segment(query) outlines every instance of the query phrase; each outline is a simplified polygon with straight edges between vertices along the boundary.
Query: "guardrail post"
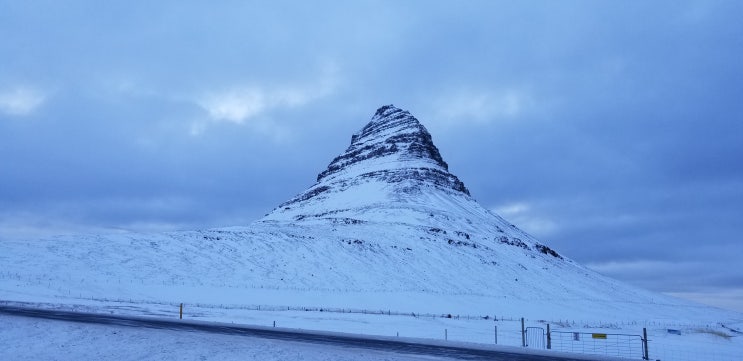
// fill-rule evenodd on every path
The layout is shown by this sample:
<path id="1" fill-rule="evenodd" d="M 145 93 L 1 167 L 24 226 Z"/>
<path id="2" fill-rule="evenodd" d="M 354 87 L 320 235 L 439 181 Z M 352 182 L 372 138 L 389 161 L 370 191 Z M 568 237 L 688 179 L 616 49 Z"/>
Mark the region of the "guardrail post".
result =
<path id="1" fill-rule="evenodd" d="M 643 346 L 643 350 L 644 354 L 643 356 L 643 360 L 649 360 L 648 345 L 647 333 L 646 328 L 643 328 L 643 340 L 642 338 Z"/>
<path id="2" fill-rule="evenodd" d="M 495 344 L 498 344 L 497 333 L 497 326 L 498 325 L 494 326 L 494 334 Z"/>
<path id="3" fill-rule="evenodd" d="M 183 317 L 183 303 L 180 303 L 179 318 L 180 319 L 184 318 Z"/>
<path id="4" fill-rule="evenodd" d="M 445 329 L 445 340 L 448 340 L 448 331 L 449 330 Z"/>
<path id="5" fill-rule="evenodd" d="M 521 325 L 522 343 L 522 347 L 526 347 L 526 336 L 524 324 L 524 319 L 522 316 L 521 321 Z"/>

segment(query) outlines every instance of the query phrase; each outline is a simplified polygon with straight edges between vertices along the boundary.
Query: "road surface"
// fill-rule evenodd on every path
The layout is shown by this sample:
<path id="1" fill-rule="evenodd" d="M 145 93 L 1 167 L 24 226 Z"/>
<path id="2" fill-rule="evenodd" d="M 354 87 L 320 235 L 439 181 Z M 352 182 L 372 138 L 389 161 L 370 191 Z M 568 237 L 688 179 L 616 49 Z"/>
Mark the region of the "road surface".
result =
<path id="1" fill-rule="evenodd" d="M 347 335 L 245 325 L 236 325 L 171 319 L 151 318 L 123 315 L 101 314 L 0 305 L 0 313 L 15 316 L 30 317 L 73 322 L 132 327 L 139 327 L 180 331 L 193 331 L 214 333 L 318 344 L 340 347 L 353 347 L 406 354 L 425 355 L 467 360 L 550 361 L 581 361 L 590 360 L 584 355 L 569 357 L 525 354 L 511 352 L 441 345 L 423 344 L 411 342 L 352 335 Z"/>

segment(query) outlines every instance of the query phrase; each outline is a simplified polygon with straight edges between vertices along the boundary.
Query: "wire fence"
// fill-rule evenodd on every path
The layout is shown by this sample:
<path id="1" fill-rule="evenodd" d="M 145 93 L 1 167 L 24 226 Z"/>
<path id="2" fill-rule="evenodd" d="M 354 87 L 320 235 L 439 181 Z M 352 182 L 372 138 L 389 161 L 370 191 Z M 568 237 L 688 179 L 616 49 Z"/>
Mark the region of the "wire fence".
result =
<path id="1" fill-rule="evenodd" d="M 391 310 L 334 307 L 257 304 L 231 304 L 191 303 L 186 305 L 190 316 L 206 319 L 225 310 L 293 312 L 286 317 L 296 317 L 295 312 L 305 312 L 314 314 L 313 319 L 317 319 L 317 313 L 353 314 L 385 316 L 408 317 L 419 320 L 424 328 L 433 319 L 436 325 L 453 325 L 450 321 L 471 321 L 476 323 L 467 323 L 467 330 L 454 328 L 434 330 L 425 334 L 406 336 L 430 338 L 438 334 L 444 339 L 458 341 L 488 343 L 513 346 L 523 346 L 564 352 L 602 355 L 633 359 L 643 359 L 644 354 L 643 335 L 584 332 L 586 328 L 596 328 L 604 331 L 614 329 L 634 329 L 641 330 L 643 325 L 652 325 L 659 343 L 650 343 L 650 360 L 681 361 L 701 360 L 724 361 L 742 360 L 739 353 L 717 350 L 719 343 L 710 342 L 695 348 L 682 347 L 669 336 L 665 340 L 657 335 L 666 333 L 665 325 L 675 325 L 661 321 L 639 322 L 631 321 L 623 323 L 594 321 L 525 319 L 529 327 L 518 325 L 523 318 L 503 315 L 465 315 L 445 313 L 407 312 Z M 109 312 L 177 317 L 180 303 L 127 298 L 113 298 L 88 296 L 79 298 L 93 302 L 88 304 L 48 304 L 33 303 L 35 307 L 60 309 L 65 308 L 88 312 Z M 712 325 L 697 325 L 686 328 L 701 334 L 705 329 L 711 337 L 720 332 Z M 557 327 L 546 333 L 548 325 Z"/>

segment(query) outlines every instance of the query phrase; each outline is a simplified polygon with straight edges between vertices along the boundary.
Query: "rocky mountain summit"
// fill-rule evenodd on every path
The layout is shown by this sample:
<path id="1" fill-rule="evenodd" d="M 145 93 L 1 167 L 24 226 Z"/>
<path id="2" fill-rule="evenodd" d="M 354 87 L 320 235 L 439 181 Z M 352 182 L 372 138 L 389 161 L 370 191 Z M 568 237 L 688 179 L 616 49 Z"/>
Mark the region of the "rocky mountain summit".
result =
<path id="1" fill-rule="evenodd" d="M 453 189 L 469 195 L 469 192 L 457 177 L 448 172 L 448 166 L 433 143 L 431 135 L 419 121 L 408 112 L 388 104 L 378 109 L 368 124 L 352 137 L 350 146 L 344 153 L 334 159 L 325 171 L 321 172 L 317 178 L 318 183 L 331 182 L 335 178 L 353 172 L 350 170 L 357 166 L 365 171 L 362 177 L 381 177 L 383 181 L 398 183 L 407 178 L 412 178 L 420 183 L 429 182 L 439 187 Z M 367 169 L 372 161 L 385 169 Z"/>
<path id="2" fill-rule="evenodd" d="M 422 188 L 433 187 L 444 192 L 457 191 L 469 196 L 469 191 L 459 179 L 448 171 L 448 166 L 433 143 L 431 135 L 421 123 L 408 112 L 388 104 L 378 109 L 368 124 L 352 136 L 350 145 L 345 152 L 333 159 L 326 169 L 317 175 L 317 184 L 294 198 L 280 205 L 279 209 L 301 205 L 314 198 L 323 196 L 331 192 L 345 192 L 355 185 L 366 182 L 379 182 L 390 185 L 393 193 L 403 193 L 414 194 L 420 192 Z"/>

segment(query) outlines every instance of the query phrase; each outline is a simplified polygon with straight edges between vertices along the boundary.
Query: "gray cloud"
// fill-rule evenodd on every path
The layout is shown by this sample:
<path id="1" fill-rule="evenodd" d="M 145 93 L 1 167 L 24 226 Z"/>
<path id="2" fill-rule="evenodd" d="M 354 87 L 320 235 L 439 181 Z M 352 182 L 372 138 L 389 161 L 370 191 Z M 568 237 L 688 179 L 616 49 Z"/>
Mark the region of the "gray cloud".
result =
<path id="1" fill-rule="evenodd" d="M 8 2 L 0 16 L 0 33 L 8 34 L 0 44 L 0 212 L 4 237 L 35 234 L 42 228 L 78 231 L 199 228 L 249 223 L 314 182 L 315 176 L 341 151 L 380 105 L 392 103 L 409 110 L 428 127 L 448 164 L 484 206 L 507 211 L 504 215 L 566 255 L 630 283 L 709 302 L 712 292 L 729 301 L 743 285 L 734 255 L 743 253 L 738 239 L 743 200 L 743 168 L 737 165 L 743 154 L 741 54 L 743 31 L 736 16 L 743 8 L 739 2 L 686 1 L 585 3 L 440 2 L 269 3 L 224 2 L 217 4 L 161 2 L 137 5 L 50 1 L 46 2 Z"/>

